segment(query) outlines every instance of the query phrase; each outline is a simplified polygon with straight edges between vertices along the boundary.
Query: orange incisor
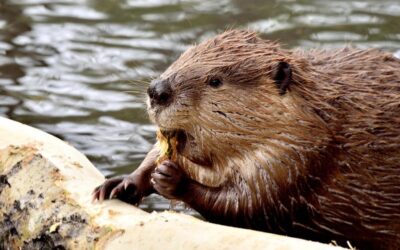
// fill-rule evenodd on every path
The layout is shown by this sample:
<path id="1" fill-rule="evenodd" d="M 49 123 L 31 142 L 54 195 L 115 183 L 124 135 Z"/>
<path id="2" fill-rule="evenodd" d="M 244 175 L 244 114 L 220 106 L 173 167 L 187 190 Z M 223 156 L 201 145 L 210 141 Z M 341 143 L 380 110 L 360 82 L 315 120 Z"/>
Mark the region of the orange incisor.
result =
<path id="1" fill-rule="evenodd" d="M 156 161 L 157 164 L 159 164 L 165 160 L 169 160 L 176 161 L 177 157 L 177 147 L 178 143 L 176 135 L 176 133 L 172 132 L 166 132 L 158 129 L 157 134 L 157 139 L 159 143 L 160 150 L 160 154 Z"/>

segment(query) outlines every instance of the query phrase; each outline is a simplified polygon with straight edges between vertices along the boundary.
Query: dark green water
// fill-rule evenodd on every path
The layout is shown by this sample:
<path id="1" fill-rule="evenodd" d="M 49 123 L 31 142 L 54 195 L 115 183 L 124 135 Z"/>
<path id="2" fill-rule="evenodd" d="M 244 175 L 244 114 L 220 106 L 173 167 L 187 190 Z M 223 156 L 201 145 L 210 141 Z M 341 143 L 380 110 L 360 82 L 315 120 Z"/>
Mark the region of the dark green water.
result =
<path id="1" fill-rule="evenodd" d="M 40 128 L 69 142 L 88 156 L 93 163 L 107 176 L 130 172 L 138 165 L 154 141 L 156 128 L 149 123 L 145 110 L 144 93 L 147 82 L 161 73 L 190 44 L 201 41 L 229 28 L 250 28 L 260 32 L 263 37 L 281 41 L 287 47 L 338 47 L 349 44 L 361 47 L 377 47 L 394 53 L 400 57 L 400 0 L 380 0 L 358 1 L 336 0 L 285 0 L 281 1 L 237 0 L 206 1 L 202 0 L 85 0 L 0 0 L 0 115 Z M 145 204 L 159 208 L 168 207 L 167 203 L 156 197 Z"/>

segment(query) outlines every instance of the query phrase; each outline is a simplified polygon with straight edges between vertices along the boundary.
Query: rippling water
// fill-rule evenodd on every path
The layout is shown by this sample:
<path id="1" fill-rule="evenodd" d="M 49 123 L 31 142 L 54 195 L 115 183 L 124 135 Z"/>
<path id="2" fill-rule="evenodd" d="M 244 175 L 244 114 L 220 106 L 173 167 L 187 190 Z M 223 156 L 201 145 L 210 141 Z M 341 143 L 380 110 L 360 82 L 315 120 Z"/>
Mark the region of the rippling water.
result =
<path id="1" fill-rule="evenodd" d="M 0 115 L 40 128 L 69 142 L 88 156 L 97 167 L 107 176 L 130 172 L 138 165 L 155 140 L 155 127 L 149 123 L 144 106 L 144 92 L 147 82 L 161 73 L 190 44 L 201 41 L 229 28 L 249 28 L 260 32 L 263 37 L 281 41 L 287 47 L 338 47 L 349 44 L 361 47 L 375 47 L 390 51 L 400 57 L 400 0 L 380 0 L 358 1 L 336 0 L 285 0 L 279 1 L 243 0 L 120 0 L 0 0 Z M 168 207 L 166 202 L 156 197 L 143 206 Z"/>

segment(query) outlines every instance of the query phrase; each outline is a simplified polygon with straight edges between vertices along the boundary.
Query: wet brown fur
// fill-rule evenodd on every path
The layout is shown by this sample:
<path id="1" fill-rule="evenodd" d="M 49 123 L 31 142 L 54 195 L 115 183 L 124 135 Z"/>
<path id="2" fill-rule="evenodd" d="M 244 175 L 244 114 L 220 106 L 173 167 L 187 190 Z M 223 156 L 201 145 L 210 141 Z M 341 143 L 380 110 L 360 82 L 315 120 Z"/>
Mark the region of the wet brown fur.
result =
<path id="1" fill-rule="evenodd" d="M 221 223 L 263 230 L 323 241 L 335 240 L 343 244 L 348 240 L 361 249 L 400 249 L 400 61 L 389 54 L 374 49 L 366 50 L 351 48 L 327 51 L 319 50 L 284 50 L 276 43 L 260 39 L 254 32 L 232 30 L 224 33 L 189 49 L 160 77 L 169 80 L 174 92 L 173 104 L 162 110 L 149 109 L 150 116 L 162 129 L 183 129 L 188 134 L 188 140 L 178 159 L 178 163 L 190 178 L 208 187 L 218 189 L 219 195 L 207 191 L 192 195 L 205 203 L 194 205 L 207 219 Z M 287 62 L 291 67 L 293 74 L 288 91 L 281 96 L 273 78 L 279 62 Z M 208 85 L 209 78 L 220 78 L 224 84 L 218 88 L 213 88 Z"/>

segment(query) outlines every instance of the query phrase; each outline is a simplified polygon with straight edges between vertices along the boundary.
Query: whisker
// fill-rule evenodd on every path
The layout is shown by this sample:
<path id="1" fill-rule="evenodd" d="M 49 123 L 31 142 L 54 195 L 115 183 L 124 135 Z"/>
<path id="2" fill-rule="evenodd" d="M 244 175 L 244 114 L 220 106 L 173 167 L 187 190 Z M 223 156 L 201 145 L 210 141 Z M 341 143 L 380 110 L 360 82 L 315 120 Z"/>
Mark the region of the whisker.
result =
<path id="1" fill-rule="evenodd" d="M 121 92 L 127 93 L 138 94 L 142 94 L 143 92 L 139 90 L 125 90 Z"/>
<path id="2" fill-rule="evenodd" d="M 137 85 L 147 86 L 146 87 L 151 83 L 149 81 L 136 79 L 126 79 L 126 82 L 130 84 Z"/>

